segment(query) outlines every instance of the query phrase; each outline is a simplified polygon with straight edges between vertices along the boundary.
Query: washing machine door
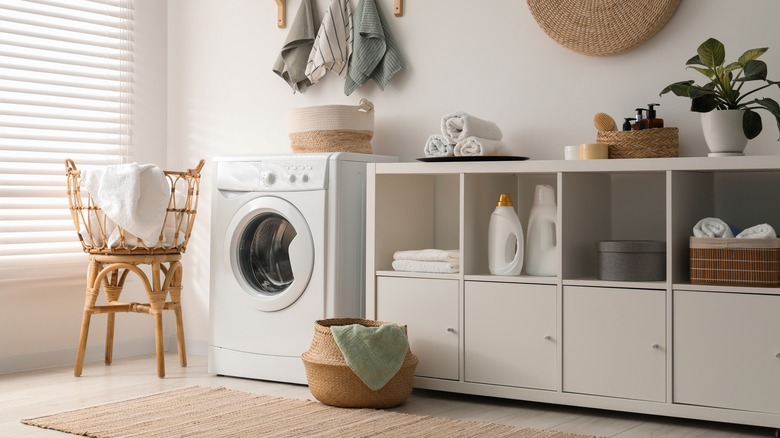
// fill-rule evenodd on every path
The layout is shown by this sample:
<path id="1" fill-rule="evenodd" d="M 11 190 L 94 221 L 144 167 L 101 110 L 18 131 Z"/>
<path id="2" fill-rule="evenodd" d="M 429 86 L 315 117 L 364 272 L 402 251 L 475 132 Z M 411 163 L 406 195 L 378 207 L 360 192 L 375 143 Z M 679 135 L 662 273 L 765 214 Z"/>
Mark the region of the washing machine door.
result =
<path id="1" fill-rule="evenodd" d="M 295 206 L 286 200 L 272 196 L 265 196 L 250 201 L 236 212 L 228 228 L 226 238 L 227 252 L 230 256 L 229 262 L 236 280 L 257 309 L 270 312 L 283 309 L 294 303 L 305 291 L 310 280 L 314 264 L 314 245 L 310 229 L 305 218 Z"/>

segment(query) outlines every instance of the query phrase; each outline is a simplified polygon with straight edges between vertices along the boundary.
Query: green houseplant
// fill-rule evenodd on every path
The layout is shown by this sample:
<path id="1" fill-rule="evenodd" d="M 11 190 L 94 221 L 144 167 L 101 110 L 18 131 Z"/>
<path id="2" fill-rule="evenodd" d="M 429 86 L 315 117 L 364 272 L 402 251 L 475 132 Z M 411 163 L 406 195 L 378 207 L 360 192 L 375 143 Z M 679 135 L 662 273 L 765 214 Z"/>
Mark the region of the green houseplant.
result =
<path id="1" fill-rule="evenodd" d="M 703 74 L 710 81 L 702 85 L 696 85 L 694 80 L 676 82 L 663 89 L 659 95 L 671 92 L 678 96 L 691 98 L 691 111 L 705 113 L 715 110 L 742 110 L 742 129 L 746 139 L 754 139 L 762 130 L 762 121 L 760 115 L 754 111 L 762 108 L 774 116 L 780 132 L 780 105 L 772 98 L 756 98 L 754 93 L 774 85 L 780 86 L 780 82 L 767 80 L 767 64 L 757 59 L 769 48 L 751 49 L 742 54 L 737 61 L 725 65 L 725 46 L 719 41 L 711 37 L 697 48 L 697 54 L 687 61 L 686 66 Z M 742 91 L 745 82 L 761 81 L 760 86 L 748 91 Z"/>

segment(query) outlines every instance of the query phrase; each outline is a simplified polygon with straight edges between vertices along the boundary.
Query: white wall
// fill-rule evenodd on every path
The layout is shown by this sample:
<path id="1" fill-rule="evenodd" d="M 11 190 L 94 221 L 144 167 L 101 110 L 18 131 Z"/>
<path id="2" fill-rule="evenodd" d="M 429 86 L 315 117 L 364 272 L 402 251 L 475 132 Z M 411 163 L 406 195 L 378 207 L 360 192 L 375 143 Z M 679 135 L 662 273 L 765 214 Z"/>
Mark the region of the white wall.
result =
<path id="1" fill-rule="evenodd" d="M 374 102 L 376 111 L 375 153 L 398 156 L 405 162 L 422 156 L 423 144 L 430 134 L 438 132 L 441 116 L 458 109 L 499 123 L 512 153 L 538 159 L 561 159 L 564 145 L 596 141 L 592 115 L 602 110 L 621 120 L 634 114 L 634 109 L 652 102 L 660 103 L 659 114 L 669 126 L 680 127 L 681 156 L 705 156 L 707 152 L 696 113 L 690 113 L 688 100 L 670 95 L 657 96 L 661 89 L 675 81 L 699 78 L 683 66 L 703 40 L 714 36 L 726 44 L 728 60 L 733 60 L 749 48 L 771 46 L 763 58 L 769 65 L 769 78 L 780 79 L 780 49 L 776 19 L 780 14 L 780 1 L 764 0 L 737 3 L 727 0 L 684 0 L 666 26 L 650 40 L 628 52 L 610 57 L 587 57 L 558 46 L 536 24 L 523 0 L 406 0 L 404 17 L 393 17 L 391 0 L 378 0 L 407 58 L 407 67 L 392 79 L 383 93 L 372 82 L 345 97 L 342 79 L 331 73 L 301 94 L 295 94 L 271 69 L 301 1 L 288 0 L 288 29 L 276 28 L 276 2 L 251 0 L 169 0 L 169 125 L 169 163 L 177 167 L 188 166 L 196 159 L 224 155 L 290 153 L 285 114 L 292 107 L 325 104 L 356 104 L 363 96 Z M 186 327 L 189 338 L 207 339 L 208 259 L 211 176 L 207 167 L 201 193 L 201 212 L 187 257 L 190 273 L 196 275 L 187 286 Z M 777 154 L 780 148 L 775 120 L 764 117 L 765 132 L 747 146 L 748 155 Z M 317 0 L 321 13 L 329 2 Z M 778 99 L 777 88 L 770 93 Z"/>
<path id="2" fill-rule="evenodd" d="M 633 109 L 651 102 L 660 102 L 659 113 L 668 126 L 679 126 L 682 156 L 706 156 L 697 114 L 688 112 L 688 100 L 658 93 L 668 83 L 686 79 L 697 79 L 698 73 L 685 70 L 684 64 L 703 40 L 714 36 L 726 44 L 728 59 L 734 59 L 748 48 L 771 46 L 763 59 L 769 64 L 769 78 L 780 79 L 780 33 L 776 25 L 780 4 L 775 0 L 732 1 L 728 0 L 683 0 L 673 17 L 659 33 L 636 49 L 610 57 L 587 57 L 560 47 L 541 31 L 522 0 L 406 0 L 404 17 L 392 17 L 392 0 L 378 0 L 407 58 L 407 67 L 393 78 L 383 93 L 372 82 L 345 97 L 342 80 L 331 73 L 303 94 L 295 94 L 271 69 L 301 0 L 288 0 L 287 29 L 276 28 L 276 2 L 259 0 L 136 0 L 136 28 L 137 94 L 135 142 L 138 162 L 155 162 L 173 170 L 191 167 L 201 158 L 209 160 L 201 188 L 200 212 L 185 260 L 184 316 L 189 353 L 205 353 L 208 336 L 209 245 L 210 237 L 211 158 L 218 155 L 290 153 L 286 127 L 286 111 L 292 107 L 322 104 L 356 104 L 362 96 L 374 101 L 376 111 L 375 153 L 398 156 L 406 162 L 422 156 L 423 144 L 430 134 L 438 132 L 441 115 L 458 109 L 499 123 L 512 153 L 538 159 L 561 159 L 564 145 L 595 141 L 592 116 L 601 110 L 619 118 L 633 115 Z M 3 291 L 0 331 L 3 335 L 0 370 L 72 363 L 81 317 L 83 284 L 44 289 Z M 116 334 L 127 346 L 124 351 L 133 352 L 134 340 L 142 335 L 147 343 L 152 331 L 146 317 L 129 315 Z M 764 117 L 765 131 L 747 147 L 748 155 L 776 154 L 780 149 L 775 121 Z M 103 319 L 98 317 L 89 341 L 97 360 Z M 329 1 L 316 0 L 321 13 Z"/>

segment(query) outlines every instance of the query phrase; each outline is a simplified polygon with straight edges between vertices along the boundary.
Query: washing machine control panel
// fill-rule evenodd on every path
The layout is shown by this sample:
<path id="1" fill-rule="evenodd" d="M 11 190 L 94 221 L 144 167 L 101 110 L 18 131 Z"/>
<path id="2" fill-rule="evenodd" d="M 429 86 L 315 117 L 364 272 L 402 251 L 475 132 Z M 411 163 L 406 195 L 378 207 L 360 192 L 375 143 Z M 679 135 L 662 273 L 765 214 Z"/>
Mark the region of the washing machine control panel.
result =
<path id="1" fill-rule="evenodd" d="M 221 190 L 240 191 L 299 191 L 323 189 L 327 188 L 327 176 L 328 162 L 325 160 L 302 156 L 298 157 L 291 156 L 289 157 L 277 157 L 273 160 L 261 161 L 226 161 L 217 163 L 217 188 Z"/>

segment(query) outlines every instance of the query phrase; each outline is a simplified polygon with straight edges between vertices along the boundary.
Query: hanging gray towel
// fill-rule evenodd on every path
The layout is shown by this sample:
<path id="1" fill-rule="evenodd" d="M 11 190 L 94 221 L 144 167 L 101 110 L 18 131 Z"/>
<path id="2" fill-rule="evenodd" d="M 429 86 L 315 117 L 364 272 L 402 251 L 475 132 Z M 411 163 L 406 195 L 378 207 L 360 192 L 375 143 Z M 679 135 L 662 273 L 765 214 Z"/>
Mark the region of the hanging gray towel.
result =
<path id="1" fill-rule="evenodd" d="M 370 77 L 382 91 L 393 75 L 405 67 L 405 62 L 388 24 L 375 0 L 362 0 L 353 14 L 353 51 L 350 62 L 344 90 L 346 95 L 350 95 L 357 87 L 365 84 Z"/>
<path id="2" fill-rule="evenodd" d="M 281 77 L 290 85 L 294 92 L 301 92 L 312 83 L 305 75 L 306 66 L 318 29 L 314 18 L 317 16 L 316 5 L 312 0 L 302 0 L 284 45 L 272 70 Z"/>

